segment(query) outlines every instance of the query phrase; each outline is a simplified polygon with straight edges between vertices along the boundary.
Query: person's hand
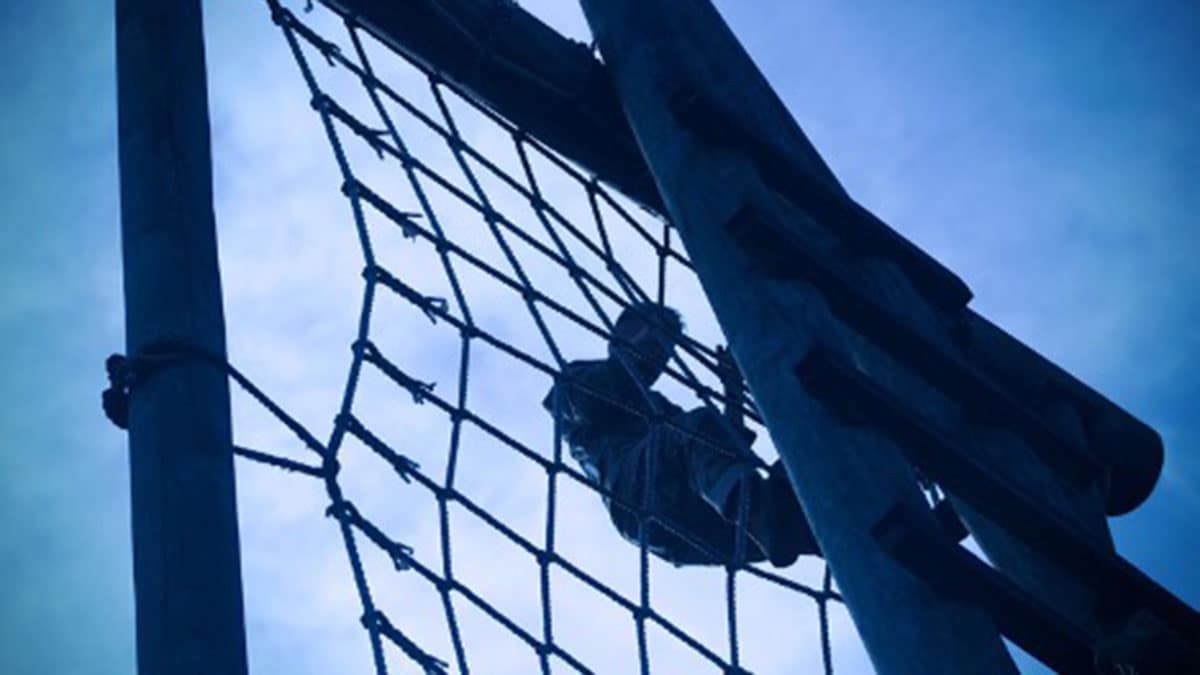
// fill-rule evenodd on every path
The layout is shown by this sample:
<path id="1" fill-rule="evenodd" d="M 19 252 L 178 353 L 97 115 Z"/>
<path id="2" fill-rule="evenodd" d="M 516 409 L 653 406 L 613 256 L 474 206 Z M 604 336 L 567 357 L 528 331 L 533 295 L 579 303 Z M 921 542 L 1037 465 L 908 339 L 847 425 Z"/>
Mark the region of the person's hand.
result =
<path id="1" fill-rule="evenodd" d="M 743 377 L 735 360 L 727 348 L 723 346 L 717 346 L 716 353 L 718 374 L 722 383 L 726 416 L 738 426 L 742 425 L 742 402 L 744 386 Z"/>

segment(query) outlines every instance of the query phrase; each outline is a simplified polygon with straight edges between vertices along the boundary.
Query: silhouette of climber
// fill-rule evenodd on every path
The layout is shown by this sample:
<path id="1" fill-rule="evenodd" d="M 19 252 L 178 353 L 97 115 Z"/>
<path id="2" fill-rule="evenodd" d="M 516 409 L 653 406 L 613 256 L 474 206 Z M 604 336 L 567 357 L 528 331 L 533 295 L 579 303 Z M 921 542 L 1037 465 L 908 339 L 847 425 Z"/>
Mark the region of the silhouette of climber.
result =
<path id="1" fill-rule="evenodd" d="M 654 303 L 640 303 L 624 310 L 615 324 L 606 359 L 569 362 L 542 404 L 558 420 L 560 432 L 586 474 L 609 492 L 604 499 L 615 527 L 625 539 L 638 544 L 639 530 L 637 511 L 643 508 L 647 486 L 652 498 L 645 534 L 649 551 L 676 565 L 720 565 L 734 560 L 738 512 L 743 487 L 749 491 L 745 521 L 745 561 L 769 560 L 774 566 L 789 566 L 801 554 L 821 554 L 781 464 L 775 461 L 764 477 L 756 467 L 750 446 L 755 435 L 740 423 L 740 404 L 725 417 L 704 406 L 687 412 L 650 388 L 664 371 L 682 332 L 682 322 L 677 311 Z M 726 379 L 726 401 L 740 401 L 740 397 L 730 396 L 730 380 Z M 726 368 L 736 368 L 726 354 Z"/>

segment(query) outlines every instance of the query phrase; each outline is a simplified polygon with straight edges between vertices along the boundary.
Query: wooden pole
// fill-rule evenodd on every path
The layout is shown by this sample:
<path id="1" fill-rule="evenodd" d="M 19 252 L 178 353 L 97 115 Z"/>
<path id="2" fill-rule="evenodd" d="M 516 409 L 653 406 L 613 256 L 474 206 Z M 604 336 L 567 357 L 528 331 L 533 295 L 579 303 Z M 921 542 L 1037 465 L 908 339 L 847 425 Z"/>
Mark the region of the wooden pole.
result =
<path id="1" fill-rule="evenodd" d="M 815 247 L 841 259 L 833 236 L 772 190 L 742 148 L 713 144 L 679 125 L 678 97 L 696 95 L 727 102 L 749 125 L 786 148 L 816 181 L 835 191 L 840 188 L 708 0 L 583 0 L 582 4 L 628 118 L 665 203 L 779 451 L 877 671 L 886 674 L 1016 673 L 993 623 L 981 610 L 943 598 L 883 553 L 869 532 L 891 507 L 902 504 L 934 526 L 911 469 L 896 447 L 882 436 L 846 426 L 807 395 L 793 371 L 814 344 L 824 343 L 931 415 L 944 418 L 954 415 L 953 405 L 835 318 L 819 288 L 799 280 L 776 280 L 763 275 L 761 265 L 729 236 L 733 226 L 752 229 L 772 220 L 792 228 Z M 924 330 L 936 331 L 937 317 L 894 264 L 875 258 L 856 258 L 844 263 Z"/>
<path id="2" fill-rule="evenodd" d="M 182 340 L 224 359 L 225 339 L 212 202 L 211 164 L 200 0 L 117 0 L 116 8 L 119 145 L 127 350 L 131 356 L 166 339 Z M 247 672 L 227 378 L 210 364 L 187 362 L 158 372 L 137 385 L 132 396 L 129 425 L 138 672 L 142 675 L 239 675 Z"/>

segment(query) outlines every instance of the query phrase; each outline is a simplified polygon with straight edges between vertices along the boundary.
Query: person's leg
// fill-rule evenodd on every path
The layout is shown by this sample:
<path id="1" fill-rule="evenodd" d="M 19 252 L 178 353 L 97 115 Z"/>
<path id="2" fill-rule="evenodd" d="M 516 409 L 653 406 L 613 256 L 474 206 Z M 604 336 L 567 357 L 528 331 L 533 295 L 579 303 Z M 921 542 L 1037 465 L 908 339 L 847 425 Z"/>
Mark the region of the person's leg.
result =
<path id="1" fill-rule="evenodd" d="M 743 490 L 747 491 L 745 525 L 750 536 L 776 566 L 788 566 L 801 554 L 819 555 L 820 551 L 781 464 L 776 461 L 765 479 L 746 455 L 751 451 L 735 438 L 714 412 L 705 409 L 687 413 L 687 427 L 696 432 L 696 437 L 684 439 L 682 454 L 691 488 L 718 514 L 729 523 L 736 524 L 743 499 Z"/>
<path id="2" fill-rule="evenodd" d="M 610 484 L 613 496 L 608 503 L 613 523 L 625 539 L 637 546 L 643 536 L 649 550 L 661 559 L 676 565 L 725 565 L 734 558 L 737 547 L 737 533 L 735 528 L 706 503 L 690 485 L 686 446 L 680 439 L 664 435 L 655 441 L 649 437 L 622 450 L 619 462 L 613 462 Z M 768 559 L 762 548 L 748 535 L 743 544 L 743 562 L 756 562 Z M 649 506 L 644 526 L 638 514 Z M 648 466 L 652 472 L 650 480 L 643 480 Z"/>
<path id="3" fill-rule="evenodd" d="M 643 471 L 645 456 L 648 446 L 643 443 L 627 443 L 609 448 L 605 470 L 601 477 L 601 485 L 609 492 L 605 499 L 612 522 L 620 534 L 628 541 L 637 544 L 641 523 L 640 513 L 644 505 L 644 489 Z"/>

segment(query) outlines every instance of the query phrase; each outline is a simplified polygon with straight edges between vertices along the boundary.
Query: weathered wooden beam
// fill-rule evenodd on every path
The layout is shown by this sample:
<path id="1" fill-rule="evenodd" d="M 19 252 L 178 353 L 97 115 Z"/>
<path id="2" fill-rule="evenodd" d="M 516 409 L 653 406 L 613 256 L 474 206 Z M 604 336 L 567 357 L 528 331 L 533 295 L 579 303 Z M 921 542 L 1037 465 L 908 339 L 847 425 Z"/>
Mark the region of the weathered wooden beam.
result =
<path id="1" fill-rule="evenodd" d="M 225 339 L 212 199 L 210 147 L 200 0 L 117 0 L 116 7 L 119 166 L 127 353 L 133 356 L 166 340 L 179 340 L 224 359 Z M 171 366 L 136 384 L 128 416 L 138 672 L 142 675 L 244 675 L 247 671 L 228 386 L 225 372 L 196 360 Z"/>

